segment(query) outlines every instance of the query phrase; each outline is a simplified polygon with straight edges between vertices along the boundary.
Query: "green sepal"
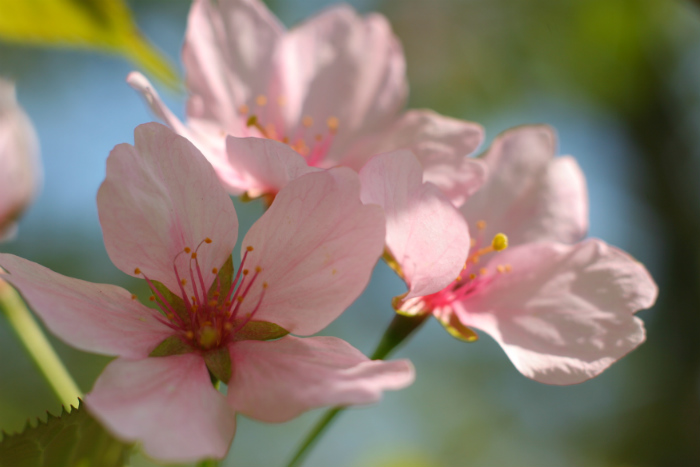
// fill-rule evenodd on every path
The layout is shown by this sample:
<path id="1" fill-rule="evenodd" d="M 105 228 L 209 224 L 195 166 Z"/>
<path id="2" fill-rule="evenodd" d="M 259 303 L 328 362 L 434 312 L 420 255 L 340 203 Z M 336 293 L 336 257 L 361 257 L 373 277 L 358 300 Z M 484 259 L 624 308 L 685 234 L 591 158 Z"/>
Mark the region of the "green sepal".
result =
<path id="1" fill-rule="evenodd" d="M 46 422 L 39 421 L 34 427 L 29 422 L 21 433 L 9 435 L 3 431 L 0 443 L 0 467 L 33 467 L 78 466 L 121 467 L 128 463 L 128 458 L 133 446 L 115 439 L 88 413 L 81 401 L 78 407 L 68 412 L 64 408 L 58 417 L 48 414 Z"/>
<path id="2" fill-rule="evenodd" d="M 214 294 L 217 290 L 218 283 L 221 287 L 219 288 L 220 294 L 217 300 L 219 306 L 222 305 L 226 298 L 226 295 L 231 286 L 234 272 L 232 255 L 231 257 L 230 254 L 228 258 L 219 270 L 217 274 L 217 278 L 213 281 L 208 292 L 208 299 L 214 299 Z"/>
<path id="3" fill-rule="evenodd" d="M 233 337 L 233 341 L 250 340 L 254 340 L 261 341 L 277 339 L 286 336 L 289 332 L 278 325 L 273 323 L 262 321 L 250 321 L 237 331 Z M 241 323 L 238 321 L 233 321 L 234 329 Z"/>
<path id="4" fill-rule="evenodd" d="M 187 344 L 178 336 L 170 336 L 161 342 L 149 355 L 149 357 L 162 357 L 174 355 L 179 355 L 191 352 L 192 348 Z"/>
<path id="5" fill-rule="evenodd" d="M 207 367 L 211 373 L 213 375 L 221 381 L 227 384 L 230 380 L 232 375 L 232 365 L 228 347 L 223 347 L 207 352 L 204 356 L 205 362 Z"/>
<path id="6" fill-rule="evenodd" d="M 169 307 L 173 309 L 178 316 L 185 322 L 190 320 L 185 303 L 181 297 L 172 292 L 164 285 L 158 281 L 152 280 L 152 284 L 168 303 Z M 161 298 L 156 297 L 158 301 Z"/>

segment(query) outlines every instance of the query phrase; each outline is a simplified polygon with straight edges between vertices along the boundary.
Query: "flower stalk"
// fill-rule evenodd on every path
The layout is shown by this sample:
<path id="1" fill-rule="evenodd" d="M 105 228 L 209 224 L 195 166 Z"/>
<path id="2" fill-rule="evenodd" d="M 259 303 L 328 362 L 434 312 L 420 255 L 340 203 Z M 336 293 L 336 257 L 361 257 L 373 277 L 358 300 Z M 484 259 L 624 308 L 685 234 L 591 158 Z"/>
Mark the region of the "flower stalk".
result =
<path id="1" fill-rule="evenodd" d="M 19 295 L 9 284 L 0 279 L 0 308 L 22 344 L 61 403 L 67 408 L 76 404 L 81 392 L 35 320 Z"/>
<path id="2" fill-rule="evenodd" d="M 394 318 L 384 333 L 379 343 L 370 358 L 373 360 L 382 360 L 387 358 L 392 352 L 418 329 L 426 320 L 429 315 L 425 314 L 413 316 L 407 316 L 399 314 L 395 314 Z M 322 435 L 340 413 L 344 411 L 346 407 L 336 407 L 328 410 L 312 429 L 299 447 L 294 455 L 287 465 L 287 467 L 298 467 L 310 451 L 310 448 L 316 444 Z"/>

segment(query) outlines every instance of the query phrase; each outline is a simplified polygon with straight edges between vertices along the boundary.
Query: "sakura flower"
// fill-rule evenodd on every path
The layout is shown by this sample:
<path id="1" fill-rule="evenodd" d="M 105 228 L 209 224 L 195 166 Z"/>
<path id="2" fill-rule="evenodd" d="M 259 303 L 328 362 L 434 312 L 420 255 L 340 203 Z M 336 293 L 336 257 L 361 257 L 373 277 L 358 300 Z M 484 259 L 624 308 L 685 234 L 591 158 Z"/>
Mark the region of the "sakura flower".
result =
<path id="1" fill-rule="evenodd" d="M 549 384 L 574 384 L 593 378 L 645 340 L 644 323 L 633 315 L 636 311 L 653 306 L 658 288 L 645 268 L 624 252 L 595 239 L 580 241 L 587 231 L 587 203 L 584 177 L 572 157 L 555 157 L 555 139 L 552 129 L 544 126 L 525 126 L 510 130 L 497 138 L 482 159 L 488 167 L 489 178 L 484 186 L 460 208 L 464 218 L 472 229 L 472 240 L 457 221 L 438 223 L 443 235 L 451 238 L 455 256 L 459 246 L 468 246 L 468 258 L 458 267 L 438 268 L 434 277 L 444 281 L 451 270 L 453 276 L 442 290 L 419 296 L 411 279 L 417 275 L 414 263 L 403 254 L 410 240 L 405 232 L 414 220 L 404 214 L 411 209 L 404 206 L 398 210 L 393 199 L 397 178 L 377 177 L 374 159 L 362 170 L 363 198 L 387 207 L 387 246 L 398 271 L 407 279 L 410 292 L 394 301 L 400 313 L 410 315 L 433 314 L 453 336 L 469 341 L 477 338 L 471 327 L 483 330 L 499 343 L 519 371 L 527 377 Z M 444 249 L 437 234 L 423 230 L 415 251 L 427 250 L 431 240 Z M 367 192 L 367 178 L 372 178 L 373 195 Z M 430 269 L 419 274 L 430 275 Z"/>
<path id="2" fill-rule="evenodd" d="M 39 187 L 41 179 L 39 157 L 39 148 L 37 138 L 31 122 L 16 100 L 14 85 L 7 81 L 0 79 L 0 240 L 12 236 L 16 228 L 15 221 L 33 199 Z"/>
<path id="3" fill-rule="evenodd" d="M 337 317 L 365 287 L 384 242 L 384 219 L 380 207 L 361 205 L 358 179 L 352 171 L 342 168 L 308 174 L 289 183 L 242 240 L 241 265 L 234 269 L 230 253 L 236 244 L 238 224 L 233 204 L 216 179 L 215 171 L 190 142 L 156 122 L 137 127 L 134 145 L 117 145 L 108 158 L 106 178 L 98 193 L 98 208 L 107 251 L 116 266 L 128 274 L 145 279 L 153 292 L 152 301 L 158 308 L 146 307 L 127 291 L 115 286 L 89 283 L 57 274 L 35 263 L 7 254 L 0 254 L 0 265 L 9 272 L 1 277 L 17 287 L 51 331 L 78 349 L 119 357 L 108 365 L 86 397 L 87 408 L 121 439 L 142 441 L 145 451 L 157 459 L 182 462 L 225 455 L 235 433 L 235 412 L 268 422 L 284 422 L 313 407 L 372 403 L 379 399 L 383 390 L 403 388 L 413 381 L 413 369 L 408 361 L 386 362 L 371 361 L 347 343 L 334 337 L 293 337 L 290 333 L 305 336 L 316 333 Z M 210 375 L 229 385 L 226 397 L 213 387 Z"/>
<path id="4" fill-rule="evenodd" d="M 163 103 L 149 82 L 140 73 L 132 73 L 127 81 L 143 95 L 156 115 L 199 147 L 215 167 L 222 181 L 231 193 L 253 196 L 276 193 L 281 187 L 265 176 L 275 167 L 252 161 L 255 155 L 240 148 L 240 144 L 232 143 L 226 148 L 225 137 L 257 137 L 280 142 L 294 150 L 284 151 L 270 145 L 279 156 L 277 163 L 296 167 L 303 165 L 326 168 L 340 165 L 359 170 L 372 155 L 403 148 L 412 149 L 425 169 L 425 178 L 439 186 L 454 203 L 462 203 L 474 179 L 484 177 L 480 163 L 465 157 L 476 149 L 484 137 L 480 125 L 444 117 L 428 110 L 414 110 L 401 114 L 407 95 L 404 59 L 401 46 L 384 17 L 376 14 L 360 17 L 348 5 L 335 5 L 287 32 L 260 0 L 195 0 L 190 13 L 183 54 L 189 98 L 186 125 L 178 120 Z M 257 165 L 259 170 L 250 173 L 249 164 Z"/>

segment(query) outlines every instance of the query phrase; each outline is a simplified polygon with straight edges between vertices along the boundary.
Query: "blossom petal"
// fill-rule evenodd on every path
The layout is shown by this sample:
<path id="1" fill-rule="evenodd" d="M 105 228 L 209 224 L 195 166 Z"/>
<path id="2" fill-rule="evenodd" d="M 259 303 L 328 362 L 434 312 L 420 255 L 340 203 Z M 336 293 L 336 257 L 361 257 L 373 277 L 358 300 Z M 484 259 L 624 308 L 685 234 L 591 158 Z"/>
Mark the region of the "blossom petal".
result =
<path id="1" fill-rule="evenodd" d="M 362 18 L 346 4 L 330 8 L 290 31 L 282 40 L 276 57 L 278 61 L 277 70 L 286 104 L 283 109 L 287 127 L 293 135 L 297 130 L 305 132 L 308 147 L 314 146 L 314 134 L 328 134 L 327 119 L 333 117 L 338 119 L 339 126 L 329 153 L 325 159 L 333 166 L 348 146 L 359 134 L 372 132 L 389 124 L 404 104 L 407 93 L 404 58 L 400 44 L 383 16 L 374 14 Z M 302 127 L 303 116 L 313 117 L 313 124 L 306 128 Z"/>
<path id="2" fill-rule="evenodd" d="M 245 137 L 244 129 L 247 116 L 239 112 L 241 106 L 247 105 L 252 108 L 256 96 L 268 94 L 273 64 L 272 58 L 278 42 L 284 32 L 284 28 L 261 1 L 255 0 L 197 0 L 193 4 L 189 14 L 187 30 L 182 56 L 186 72 L 186 83 L 191 95 L 188 104 L 188 117 L 217 122 L 226 133 Z"/>
<path id="3" fill-rule="evenodd" d="M 245 262 L 247 268 L 262 267 L 259 283 L 269 283 L 254 319 L 275 323 L 293 333 L 304 335 L 316 333 L 340 315 L 357 297 L 368 283 L 373 268 L 383 249 L 385 233 L 383 212 L 379 206 L 366 206 L 361 203 L 358 175 L 345 167 L 322 172 L 310 173 L 292 181 L 280 191 L 269 209 L 249 230 L 242 243 L 243 252 L 249 246 L 255 247 Z M 250 312 L 264 290 L 260 285 L 251 289 L 244 303 L 246 312 Z"/>
<path id="4" fill-rule="evenodd" d="M 555 132 L 547 125 L 516 127 L 498 136 L 482 160 L 488 165 L 488 182 L 461 207 L 462 211 L 472 227 L 480 220 L 487 222 L 483 234 L 488 241 L 495 233 L 502 232 L 508 236 L 511 246 L 532 241 L 557 241 L 567 243 L 574 243 L 584 237 L 588 226 L 588 203 L 584 176 L 573 158 L 554 158 L 555 148 Z"/>
<path id="5" fill-rule="evenodd" d="M 38 140 L 32 124 L 28 117 L 17 103 L 13 84 L 0 79 L 0 168 L 0 235 L 0 241 L 15 231 L 14 222 L 21 213 L 34 198 L 41 182 L 41 175 Z"/>
<path id="6" fill-rule="evenodd" d="M 199 264 L 206 275 L 215 267 L 220 267 L 231 253 L 236 242 L 238 223 L 232 201 L 221 187 L 212 167 L 201 154 L 189 141 L 156 122 L 138 126 L 135 131 L 135 147 L 127 144 L 117 145 L 108 158 L 106 178 L 99 190 L 97 198 L 99 215 L 107 251 L 114 264 L 125 273 L 139 277 L 136 268 L 145 276 L 163 283 L 171 290 L 177 290 L 179 285 L 173 270 L 176 260 L 180 274 L 190 269 L 189 256 L 180 254 L 187 246 L 193 250 L 208 237 L 212 240 L 211 244 L 203 243 L 197 254 Z"/>
<path id="7" fill-rule="evenodd" d="M 276 193 L 290 181 L 304 174 L 319 170 L 308 165 L 303 157 L 287 145 L 273 140 L 257 138 L 237 138 L 229 136 L 226 141 L 228 158 L 231 164 L 245 174 L 240 187 L 245 189 L 250 197 L 255 197 L 268 193 Z"/>
<path id="8" fill-rule="evenodd" d="M 572 384 L 584 381 L 597 375 L 645 340 L 643 321 L 633 316 L 636 311 L 653 306 L 658 292 L 657 286 L 645 268 L 627 254 L 595 238 L 575 245 L 548 243 L 527 244 L 504 251 L 488 265 L 489 272 L 494 274 L 495 264 L 510 263 L 513 272 L 497 275 L 490 283 L 457 304 L 456 311 L 463 324 L 484 330 L 500 344 L 519 371 L 528 377 L 549 384 Z"/>
<path id="9" fill-rule="evenodd" d="M 470 237 L 465 219 L 439 189 L 430 183 L 423 183 L 423 170 L 415 156 L 409 151 L 397 151 L 373 157 L 363 168 L 360 173 L 362 201 L 366 204 L 378 204 L 384 208 L 386 219 L 386 245 L 397 262 L 409 287 L 409 291 L 405 299 L 431 294 L 441 290 L 455 280 L 466 261 L 470 247 Z"/>
<path id="10" fill-rule="evenodd" d="M 288 336 L 276 341 L 242 341 L 231 345 L 230 349 L 234 372 L 228 387 L 228 401 L 234 409 L 252 418 L 268 422 L 285 422 L 310 409 L 326 406 L 343 406 L 374 403 L 380 400 L 383 391 L 403 389 L 414 381 L 414 370 L 409 360 L 372 361 L 346 342 L 335 337 L 322 337 L 302 338 Z"/>
<path id="11" fill-rule="evenodd" d="M 36 313 L 51 331 L 71 346 L 90 352 L 134 358 L 146 357 L 162 340 L 172 334 L 172 330 L 157 320 L 153 311 L 133 299 L 130 293 L 117 286 L 92 283 L 64 276 L 37 264 L 9 254 L 0 254 L 0 266 L 10 274 L 0 274 L 0 278 L 15 286 Z"/>
<path id="12" fill-rule="evenodd" d="M 456 206 L 460 205 L 483 184 L 485 177 L 485 167 L 482 162 L 465 156 L 475 152 L 484 139 L 484 129 L 475 123 L 449 118 L 428 110 L 412 110 L 407 112 L 387 129 L 358 143 L 343 160 L 343 164 L 359 169 L 372 154 L 378 154 L 404 148 L 409 149 L 416 155 L 424 169 L 424 181 L 431 182 L 440 188 Z"/>
<path id="13" fill-rule="evenodd" d="M 225 397 L 212 386 L 204 361 L 200 355 L 186 354 L 177 356 L 150 358 L 136 361 L 125 359 L 118 359 L 110 363 L 99 377 L 91 393 L 86 396 L 86 403 L 89 410 L 114 433 L 125 440 L 142 442 L 144 450 L 149 456 L 165 462 L 193 462 L 208 457 L 223 458 L 229 449 L 235 430 L 235 415 L 226 402 Z"/>

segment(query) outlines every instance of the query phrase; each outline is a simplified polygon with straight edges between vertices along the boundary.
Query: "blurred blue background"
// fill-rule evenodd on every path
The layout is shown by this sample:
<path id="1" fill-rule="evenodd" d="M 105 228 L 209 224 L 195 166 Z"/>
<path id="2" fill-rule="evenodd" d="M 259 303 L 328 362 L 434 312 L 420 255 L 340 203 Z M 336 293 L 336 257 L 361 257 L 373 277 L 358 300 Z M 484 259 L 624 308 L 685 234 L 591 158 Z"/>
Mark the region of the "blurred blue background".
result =
<path id="1" fill-rule="evenodd" d="M 405 47 L 411 91 L 409 107 L 426 107 L 451 116 L 476 121 L 485 126 L 488 140 L 512 125 L 547 122 L 558 129 L 561 154 L 575 154 L 587 177 L 591 203 L 591 234 L 628 251 L 648 267 L 662 289 L 657 307 L 640 313 L 648 327 L 648 342 L 596 379 L 571 387 L 549 387 L 526 379 L 515 370 L 499 347 L 485 334 L 475 345 L 455 341 L 432 321 L 396 354 L 413 360 L 419 378 L 411 388 L 387 395 L 380 405 L 345 412 L 305 464 L 318 467 L 601 466 L 700 466 L 700 229 L 698 173 L 699 152 L 700 8 L 688 2 L 661 0 L 368 0 L 350 2 L 362 12 L 377 10 L 386 14 Z M 18 98 L 36 125 L 41 143 L 45 174 L 44 190 L 22 219 L 18 239 L 0 246 L 0 251 L 15 253 L 67 275 L 96 282 L 115 283 L 142 294 L 146 286 L 120 272 L 109 261 L 102 242 L 95 201 L 109 151 L 118 143 L 133 142 L 133 127 L 153 119 L 142 100 L 124 81 L 132 66 L 116 56 L 0 43 L 0 75 L 17 81 Z M 4 320 L 0 319 L 0 428 L 10 432 L 60 406 L 30 362 Z M 266 425 L 239 417 L 238 432 L 225 466 L 281 466 L 322 412 L 315 411 L 284 425 Z M 324 333 L 340 336 L 369 354 L 392 317 L 390 298 L 404 292 L 402 283 L 381 263 L 363 297 Z M 190 2 L 185 0 L 144 0 L 129 2 L 139 26 L 177 64 Z M 88 391 L 108 359 L 77 351 L 53 341 L 83 391 Z M 324 0 L 283 0 L 267 2 L 288 27 L 333 2 Z M 264 211 L 260 203 L 235 203 L 245 230 Z M 169 93 L 156 83 L 172 109 L 183 116 L 185 94 Z M 134 465 L 151 465 L 147 459 L 136 457 Z"/>

